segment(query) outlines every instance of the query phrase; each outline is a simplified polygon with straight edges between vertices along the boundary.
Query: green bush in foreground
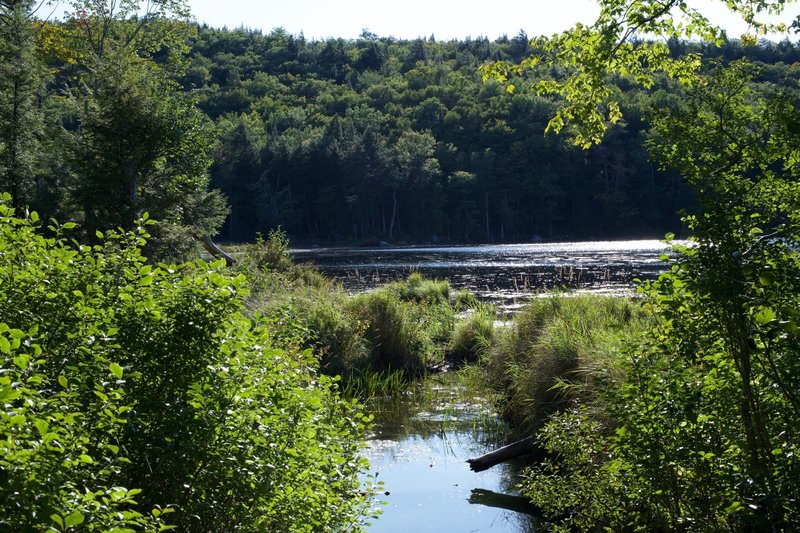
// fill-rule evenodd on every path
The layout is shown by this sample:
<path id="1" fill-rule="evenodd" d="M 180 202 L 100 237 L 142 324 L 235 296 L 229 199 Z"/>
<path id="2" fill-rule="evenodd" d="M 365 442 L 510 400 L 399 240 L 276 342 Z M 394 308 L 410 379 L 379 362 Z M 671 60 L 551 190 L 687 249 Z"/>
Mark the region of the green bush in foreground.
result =
<path id="1" fill-rule="evenodd" d="M 799 114 L 795 96 L 782 93 L 755 94 L 748 82 L 754 74 L 752 64 L 737 62 L 713 71 L 705 85 L 688 95 L 686 113 L 668 113 L 656 122 L 655 153 L 700 192 L 700 212 L 684 219 L 693 235 L 692 246 L 678 246 L 671 270 L 643 289 L 655 320 L 642 339 L 625 347 L 616 363 L 619 379 L 606 382 L 597 392 L 606 417 L 597 417 L 590 403 L 551 419 L 540 435 L 543 445 L 559 458 L 531 469 L 522 491 L 562 526 L 587 530 L 694 531 L 796 531 L 800 523 L 800 258 L 800 160 L 797 156 Z"/>
<path id="2" fill-rule="evenodd" d="M 272 348 L 268 328 L 241 315 L 245 278 L 226 275 L 221 264 L 148 265 L 139 250 L 146 238 L 143 228 L 133 234 L 107 233 L 95 247 L 72 244 L 62 236 L 73 225 L 53 226 L 54 238 L 43 237 L 33 214 L 30 221 L 13 218 L 13 212 L 0 201 L 0 370 L 0 529 L 19 531 L 64 530 L 74 526 L 89 531 L 156 529 L 171 525 L 187 531 L 332 531 L 357 528 L 367 506 L 357 475 L 367 467 L 358 450 L 364 432 L 359 406 L 338 399 L 333 379 L 316 374 L 313 354 Z"/>

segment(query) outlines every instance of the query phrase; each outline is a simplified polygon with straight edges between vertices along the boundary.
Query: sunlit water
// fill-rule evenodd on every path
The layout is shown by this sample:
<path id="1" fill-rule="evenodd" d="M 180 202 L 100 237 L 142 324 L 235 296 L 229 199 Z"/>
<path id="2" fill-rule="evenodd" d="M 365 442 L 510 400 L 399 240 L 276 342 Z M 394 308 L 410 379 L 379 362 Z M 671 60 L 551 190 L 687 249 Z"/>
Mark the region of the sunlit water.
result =
<path id="1" fill-rule="evenodd" d="M 366 450 L 375 479 L 383 482 L 383 514 L 367 530 L 374 533 L 413 532 L 461 533 L 466 532 L 531 532 L 534 520 L 531 515 L 491 506 L 521 498 L 514 498 L 517 473 L 513 466 L 500 465 L 481 473 L 471 472 L 465 460 L 493 450 L 500 440 L 499 427 L 484 402 L 477 398 L 464 400 L 452 385 L 427 390 L 425 400 L 417 398 L 388 402 L 376 410 L 376 424 Z"/>
<path id="2" fill-rule="evenodd" d="M 359 292 L 406 276 L 412 272 L 419 272 L 428 277 L 449 280 L 454 289 L 468 289 L 484 300 L 492 302 L 505 309 L 511 309 L 543 290 L 563 288 L 583 292 L 619 294 L 633 293 L 633 279 L 653 279 L 666 268 L 662 256 L 670 251 L 669 246 L 657 240 L 590 242 L 432 247 L 372 248 L 338 248 L 294 250 L 292 255 L 297 261 L 314 263 L 322 271 L 338 280 L 351 292 Z"/>
<path id="3" fill-rule="evenodd" d="M 366 450 L 375 479 L 383 482 L 384 513 L 368 530 L 373 533 L 406 532 L 462 533 L 467 532 L 529 532 L 535 529 L 535 517 L 527 512 L 510 511 L 509 507 L 519 510 L 520 499 L 516 497 L 517 471 L 513 464 L 498 465 L 481 474 L 470 471 L 466 460 L 483 454 L 505 443 L 495 419 L 481 399 L 463 398 L 463 391 L 451 385 L 428 387 L 423 395 L 372 406 L 376 416 L 375 427 Z M 662 257 L 671 249 L 660 241 L 645 241 L 563 243 L 446 247 L 424 247 L 293 250 L 295 261 L 315 263 L 321 271 L 338 280 L 351 292 L 360 292 L 418 271 L 429 278 L 448 279 L 454 289 L 468 289 L 482 299 L 498 306 L 501 312 L 512 313 L 527 300 L 548 289 L 561 288 L 582 292 L 614 294 L 632 294 L 635 279 L 653 279 L 667 267 Z"/>

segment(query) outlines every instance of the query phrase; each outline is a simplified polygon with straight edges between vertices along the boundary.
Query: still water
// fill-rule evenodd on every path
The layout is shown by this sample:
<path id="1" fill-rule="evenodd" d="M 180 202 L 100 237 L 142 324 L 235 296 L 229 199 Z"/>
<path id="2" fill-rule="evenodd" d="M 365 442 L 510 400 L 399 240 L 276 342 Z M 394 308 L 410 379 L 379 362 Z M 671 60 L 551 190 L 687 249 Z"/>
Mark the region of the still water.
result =
<path id="1" fill-rule="evenodd" d="M 500 465 L 481 473 L 470 472 L 466 460 L 492 450 L 502 441 L 505 431 L 483 399 L 467 396 L 464 389 L 442 375 L 429 379 L 416 394 L 409 398 L 388 401 L 372 406 L 376 416 L 376 423 L 365 452 L 371 463 L 371 470 L 388 494 L 381 496 L 383 513 L 367 530 L 374 533 L 407 532 L 463 533 L 468 532 L 532 532 L 535 519 L 523 498 L 516 496 L 515 485 L 518 473 L 513 464 Z"/>
<path id="2" fill-rule="evenodd" d="M 633 293 L 633 279 L 653 279 L 666 267 L 661 257 L 670 251 L 670 246 L 656 240 L 590 242 L 431 247 L 373 248 L 339 248 L 294 250 L 292 254 L 295 261 L 315 263 L 321 271 L 338 280 L 351 292 L 358 292 L 404 277 L 415 271 L 432 278 L 449 280 L 453 288 L 470 290 L 483 300 L 492 302 L 502 309 L 512 309 L 539 291 L 560 288 L 584 292 L 619 294 Z"/>

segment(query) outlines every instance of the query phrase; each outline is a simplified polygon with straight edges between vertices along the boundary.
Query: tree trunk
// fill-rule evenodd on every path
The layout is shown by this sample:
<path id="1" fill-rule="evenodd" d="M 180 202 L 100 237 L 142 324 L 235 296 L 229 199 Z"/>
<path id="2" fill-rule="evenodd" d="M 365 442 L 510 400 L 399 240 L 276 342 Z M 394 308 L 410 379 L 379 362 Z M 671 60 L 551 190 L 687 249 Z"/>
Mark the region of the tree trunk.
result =
<path id="1" fill-rule="evenodd" d="M 486 470 L 496 465 L 517 457 L 530 454 L 537 460 L 542 460 L 545 455 L 544 450 L 536 446 L 534 437 L 528 437 L 478 457 L 467 460 L 472 471 L 479 472 Z"/>
<path id="2" fill-rule="evenodd" d="M 231 256 L 218 247 L 209 236 L 202 236 L 192 232 L 192 237 L 199 241 L 206 251 L 216 258 L 222 257 L 226 262 L 226 266 L 232 266 L 237 263 L 236 259 Z"/>
<path id="3" fill-rule="evenodd" d="M 396 217 L 397 213 L 397 196 L 396 198 L 397 188 L 394 186 L 392 195 L 393 203 L 392 215 L 391 217 L 389 231 L 389 237 L 390 241 L 394 239 L 394 235 L 393 235 L 395 224 Z"/>

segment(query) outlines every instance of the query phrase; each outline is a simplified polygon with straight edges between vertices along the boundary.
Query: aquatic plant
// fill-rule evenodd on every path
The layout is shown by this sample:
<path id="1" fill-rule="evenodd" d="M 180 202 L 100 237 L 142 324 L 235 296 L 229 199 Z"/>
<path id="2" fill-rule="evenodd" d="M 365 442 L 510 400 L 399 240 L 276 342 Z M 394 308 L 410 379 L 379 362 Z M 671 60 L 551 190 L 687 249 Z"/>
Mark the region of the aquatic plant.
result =
<path id="1" fill-rule="evenodd" d="M 584 401 L 593 396 L 598 380 L 613 379 L 614 363 L 624 338 L 639 333 L 645 326 L 645 317 L 638 303 L 625 298 L 591 295 L 554 294 L 546 297 L 534 299 L 515 316 L 510 326 L 500 331 L 488 358 L 486 369 L 487 382 L 503 393 L 502 414 L 514 423 L 516 430 L 523 434 L 529 434 L 543 425 L 551 414 L 580 399 Z"/>

